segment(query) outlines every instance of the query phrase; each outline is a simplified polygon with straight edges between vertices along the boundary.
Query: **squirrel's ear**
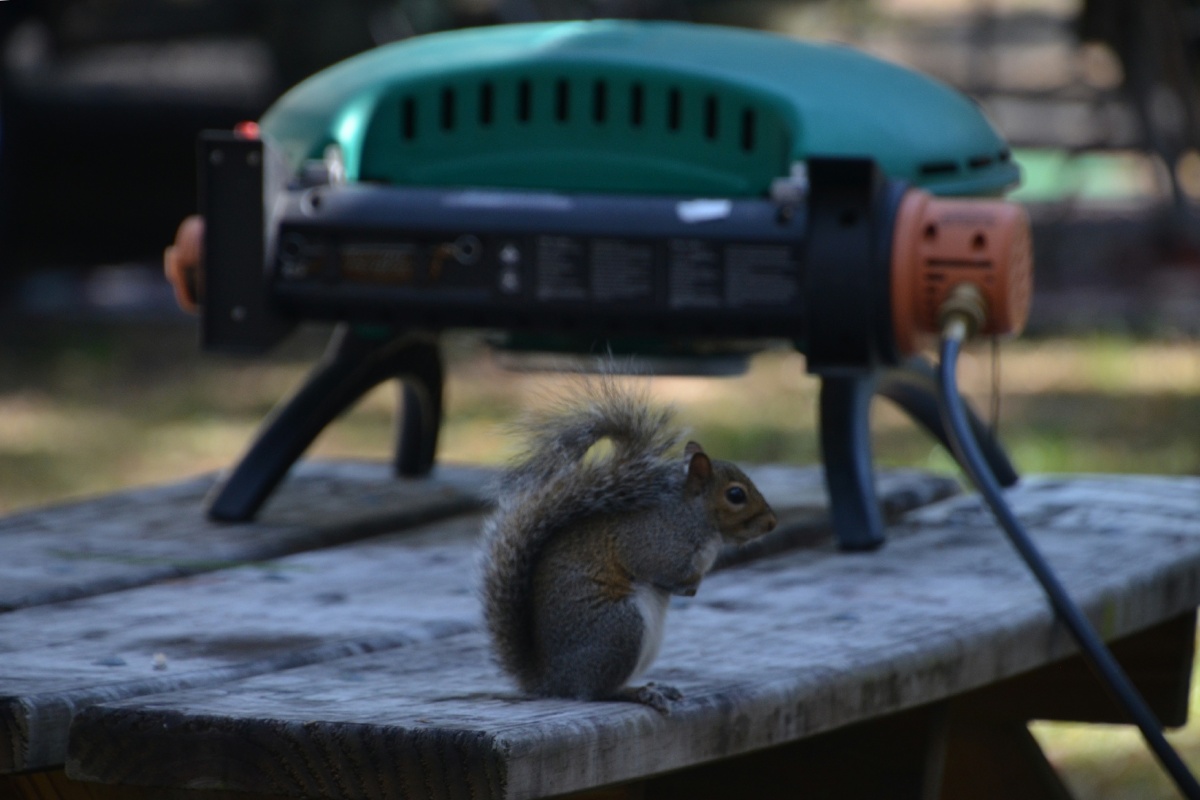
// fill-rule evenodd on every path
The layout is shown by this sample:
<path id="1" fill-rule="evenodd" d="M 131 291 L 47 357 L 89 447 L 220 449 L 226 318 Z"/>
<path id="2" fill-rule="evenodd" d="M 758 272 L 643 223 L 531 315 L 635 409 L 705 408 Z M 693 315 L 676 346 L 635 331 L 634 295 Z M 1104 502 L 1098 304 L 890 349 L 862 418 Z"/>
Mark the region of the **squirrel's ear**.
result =
<path id="1" fill-rule="evenodd" d="M 712 463 L 709 457 L 697 443 L 689 442 L 685 449 L 687 481 L 688 485 L 705 485 L 711 479 L 713 471 Z"/>

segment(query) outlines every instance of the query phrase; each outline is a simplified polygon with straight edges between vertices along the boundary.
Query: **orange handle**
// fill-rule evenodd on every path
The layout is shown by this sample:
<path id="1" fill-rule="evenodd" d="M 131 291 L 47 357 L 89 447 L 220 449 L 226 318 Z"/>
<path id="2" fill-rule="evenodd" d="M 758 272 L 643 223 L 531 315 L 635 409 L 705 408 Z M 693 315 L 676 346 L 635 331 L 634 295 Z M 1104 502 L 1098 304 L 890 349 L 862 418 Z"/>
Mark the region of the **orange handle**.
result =
<path id="1" fill-rule="evenodd" d="M 174 289 L 177 302 L 186 311 L 195 313 L 201 295 L 200 279 L 200 269 L 204 231 L 204 219 L 196 214 L 184 219 L 177 231 L 174 244 L 164 250 L 164 273 Z"/>

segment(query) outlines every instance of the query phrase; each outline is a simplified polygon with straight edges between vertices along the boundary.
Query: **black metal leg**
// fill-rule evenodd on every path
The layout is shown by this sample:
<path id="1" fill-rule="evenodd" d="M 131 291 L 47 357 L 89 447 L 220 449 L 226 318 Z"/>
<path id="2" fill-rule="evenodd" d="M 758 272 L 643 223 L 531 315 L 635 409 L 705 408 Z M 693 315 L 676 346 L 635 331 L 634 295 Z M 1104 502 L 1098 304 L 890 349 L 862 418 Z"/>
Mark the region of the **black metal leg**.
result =
<path id="1" fill-rule="evenodd" d="M 432 469 L 442 417 L 443 369 L 438 348 L 431 343 L 426 349 L 413 349 L 406 364 L 407 374 L 398 376 L 401 407 L 397 416 L 397 438 L 393 468 L 398 476 L 414 477 L 426 474 Z"/>
<path id="2" fill-rule="evenodd" d="M 939 441 L 949 452 L 953 453 L 948 440 L 938 398 L 935 367 L 923 358 L 916 358 L 908 362 L 904 367 L 888 371 L 879 380 L 876 392 L 895 403 Z M 983 422 L 974 413 L 970 411 L 970 424 L 983 453 L 999 483 L 1006 487 L 1017 483 L 1019 476 L 1007 455 Z"/>
<path id="3" fill-rule="evenodd" d="M 874 550 L 884 543 L 884 524 L 874 485 L 869 424 L 869 406 L 876 387 L 874 376 L 863 374 L 851 376 L 823 376 L 821 382 L 819 414 L 820 439 L 825 478 L 830 501 L 832 523 L 841 549 L 855 551 Z"/>
<path id="4" fill-rule="evenodd" d="M 431 337 L 410 335 L 375 338 L 361 334 L 347 324 L 337 327 L 326 354 L 295 393 L 276 408 L 264 423 L 253 443 L 227 478 L 214 490 L 207 514 L 212 519 L 222 521 L 243 521 L 253 518 L 273 490 L 316 437 L 332 421 L 375 386 L 395 377 L 414 388 L 403 393 L 406 401 L 396 468 L 404 475 L 426 473 L 432 465 L 440 412 L 442 372 L 435 342 Z M 436 387 L 424 383 L 436 379 Z M 411 395 L 417 402 L 407 402 Z"/>
<path id="5" fill-rule="evenodd" d="M 884 543 L 884 523 L 874 487 L 869 422 L 870 403 L 875 394 L 887 397 L 950 450 L 940 409 L 934 367 L 923 359 L 915 359 L 903 367 L 876 374 L 864 373 L 855 375 L 822 377 L 820 397 L 820 439 L 833 525 L 841 549 L 853 551 L 872 550 Z M 987 460 L 1001 485 L 1010 487 L 1020 478 L 1004 451 L 981 420 L 972 412 L 970 422 Z"/>

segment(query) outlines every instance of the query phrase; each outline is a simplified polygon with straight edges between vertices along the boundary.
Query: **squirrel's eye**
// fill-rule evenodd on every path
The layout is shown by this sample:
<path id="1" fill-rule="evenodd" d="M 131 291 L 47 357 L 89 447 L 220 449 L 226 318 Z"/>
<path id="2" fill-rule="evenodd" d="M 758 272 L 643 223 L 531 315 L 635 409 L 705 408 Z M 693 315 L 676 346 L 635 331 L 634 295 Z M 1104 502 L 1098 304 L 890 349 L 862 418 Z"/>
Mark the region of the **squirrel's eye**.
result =
<path id="1" fill-rule="evenodd" d="M 725 493 L 726 499 L 731 503 L 737 505 L 744 504 L 747 500 L 746 490 L 743 487 L 735 485 L 727 489 Z"/>

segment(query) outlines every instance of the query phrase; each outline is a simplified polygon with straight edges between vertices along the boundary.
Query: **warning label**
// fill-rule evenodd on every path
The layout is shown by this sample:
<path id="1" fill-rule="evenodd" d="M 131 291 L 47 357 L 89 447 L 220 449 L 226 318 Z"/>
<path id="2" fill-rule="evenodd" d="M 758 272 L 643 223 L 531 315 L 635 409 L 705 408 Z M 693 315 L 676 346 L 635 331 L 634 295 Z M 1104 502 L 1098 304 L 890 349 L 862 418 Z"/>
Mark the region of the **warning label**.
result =
<path id="1" fill-rule="evenodd" d="M 721 257 L 717 245 L 700 239 L 673 239 L 668 242 L 668 295 L 670 307 L 676 309 L 719 307 L 722 303 L 723 287 Z"/>
<path id="2" fill-rule="evenodd" d="M 801 269 L 794 247 L 789 244 L 727 243 L 695 238 L 677 238 L 661 243 L 639 239 L 558 235 L 537 236 L 535 250 L 536 298 L 541 301 L 568 301 L 601 304 L 663 304 L 665 288 L 665 306 L 675 310 L 788 306 L 799 300 Z"/>
<path id="3" fill-rule="evenodd" d="M 605 238 L 593 240 L 591 244 L 592 296 L 598 302 L 624 301 L 652 301 L 654 297 L 654 250 L 652 245 L 641 241 Z"/>
<path id="4" fill-rule="evenodd" d="M 722 244 L 692 239 L 675 239 L 668 243 L 669 305 L 677 309 L 722 307 L 785 306 L 798 301 L 801 279 L 799 261 L 792 246 L 784 244 Z"/>
<path id="5" fill-rule="evenodd" d="M 725 286 L 727 303 L 731 306 L 775 306 L 791 304 L 798 300 L 800 279 L 797 259 L 788 245 L 742 244 L 727 246 L 725 250 Z"/>
<path id="6" fill-rule="evenodd" d="M 583 301 L 588 299 L 589 282 L 583 244 L 574 237 L 564 236 L 541 236 L 536 239 L 536 291 L 538 300 L 566 300 Z"/>

